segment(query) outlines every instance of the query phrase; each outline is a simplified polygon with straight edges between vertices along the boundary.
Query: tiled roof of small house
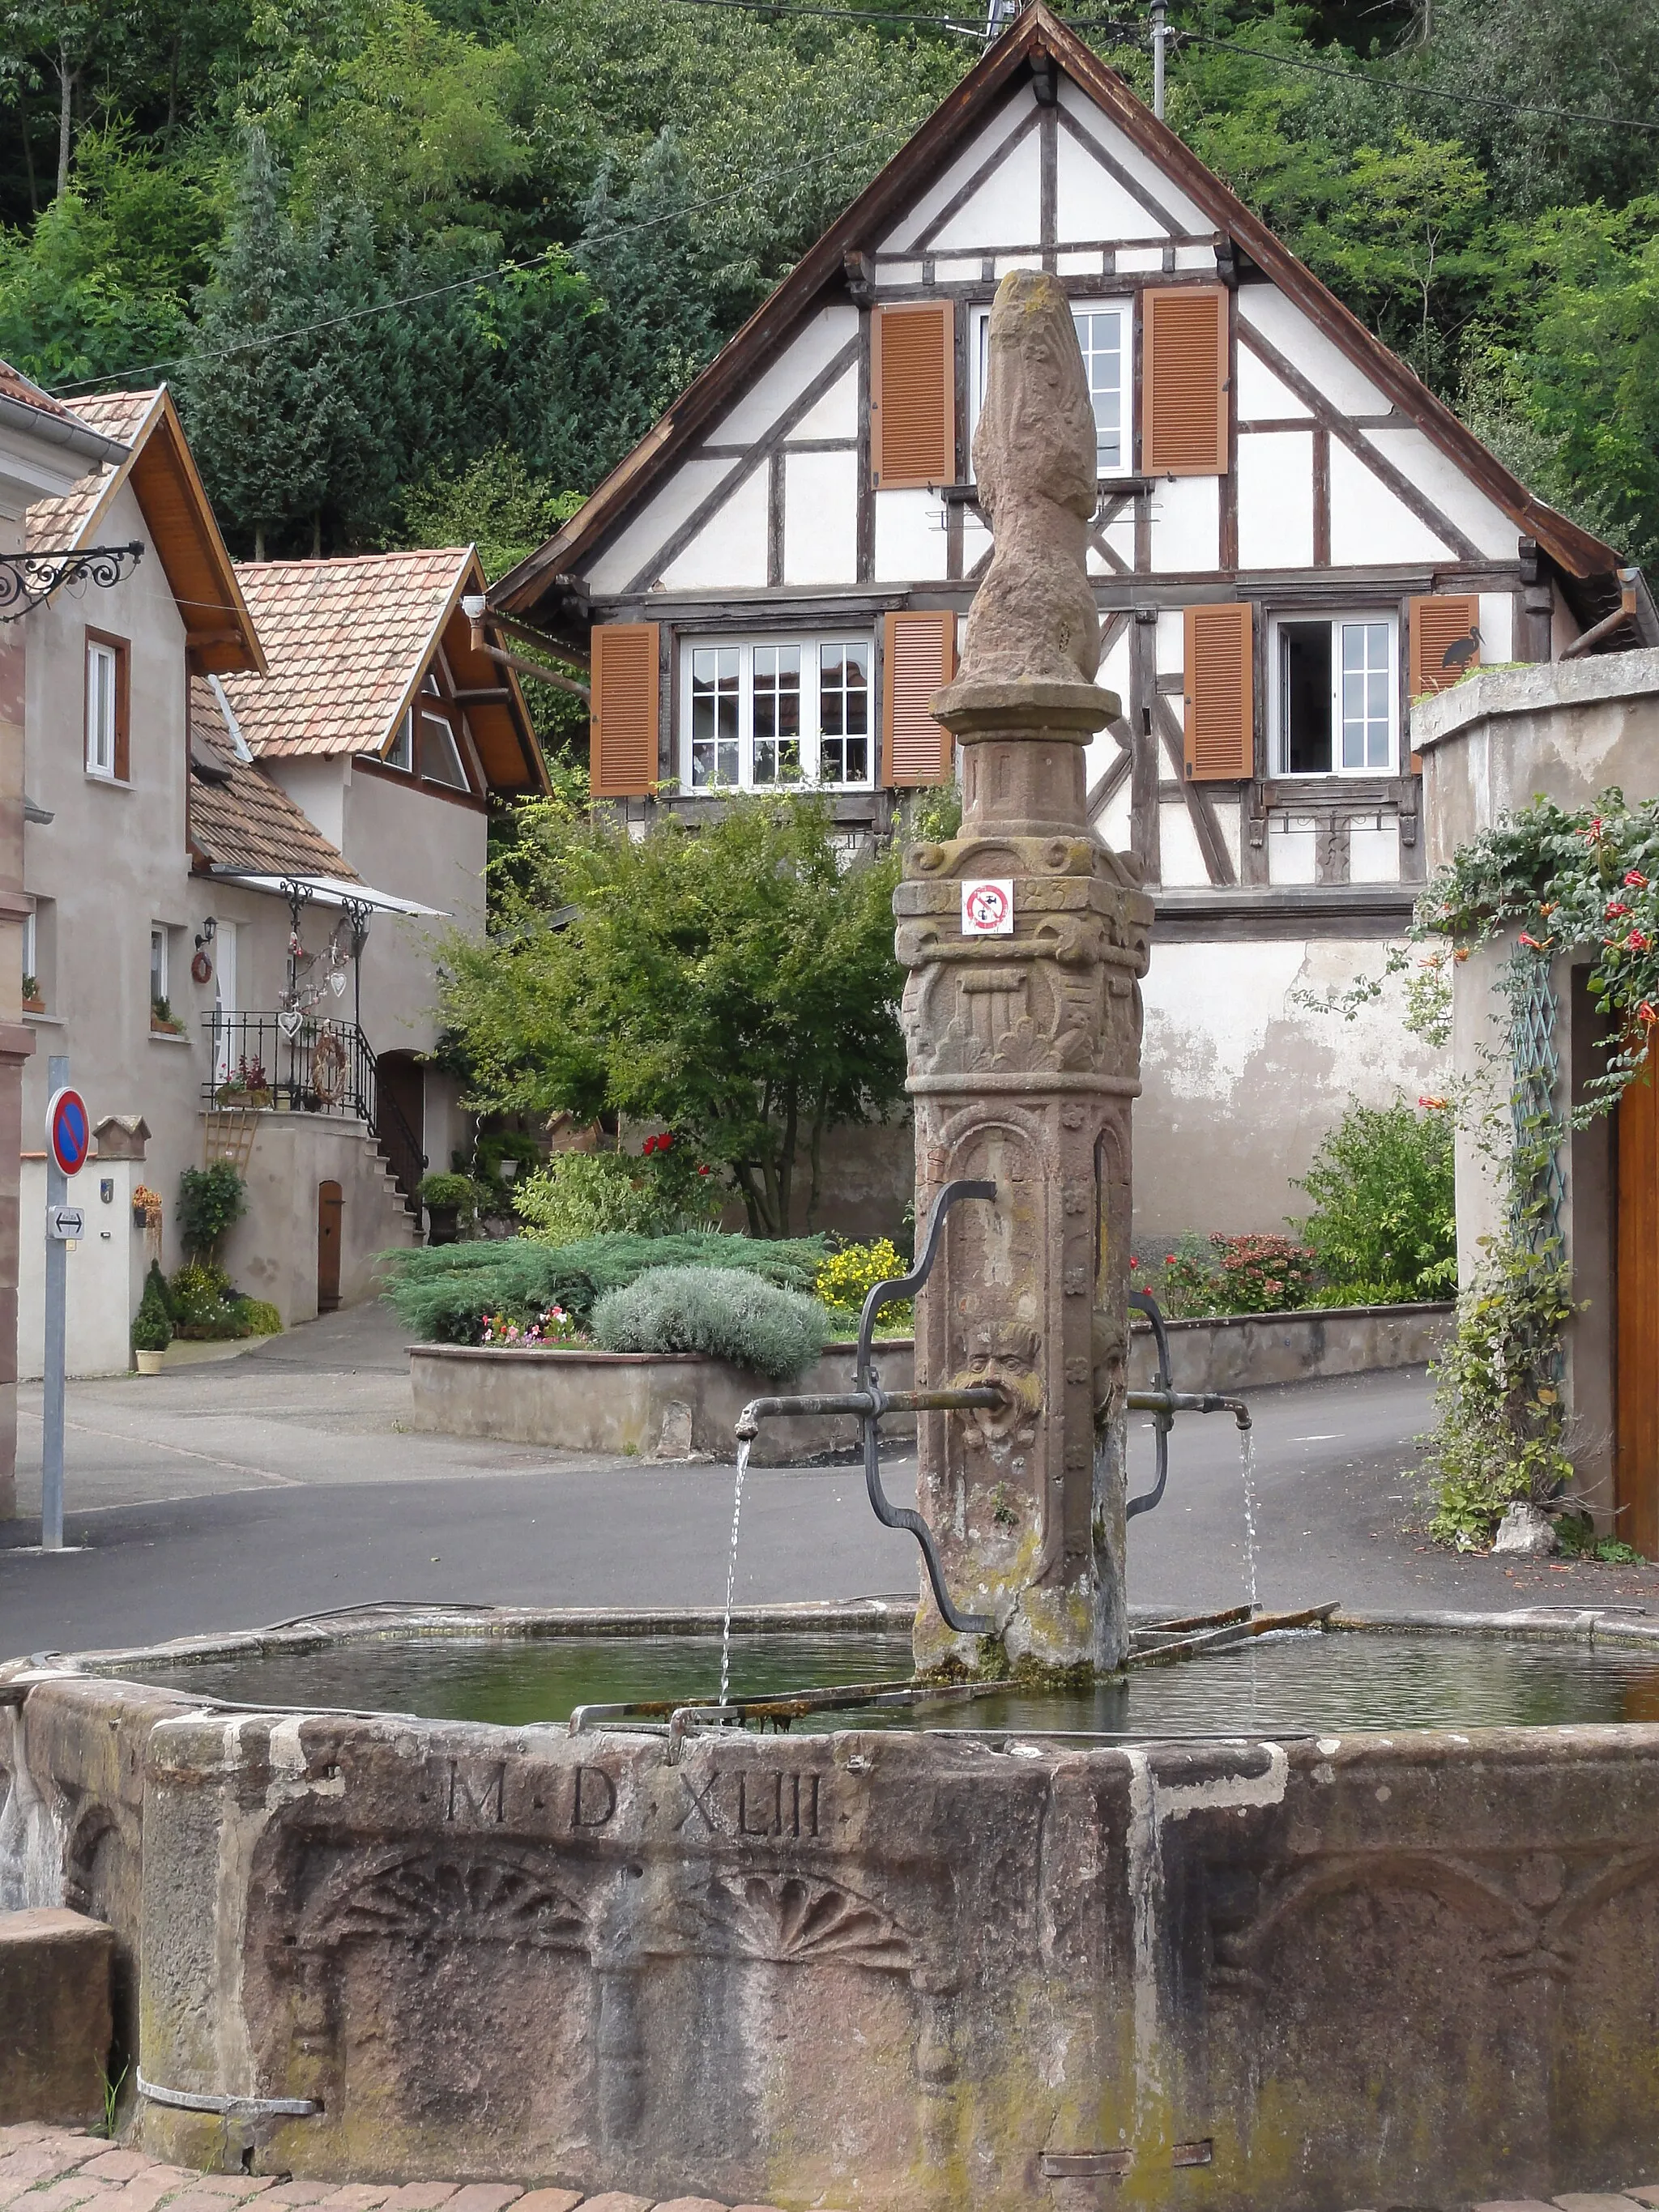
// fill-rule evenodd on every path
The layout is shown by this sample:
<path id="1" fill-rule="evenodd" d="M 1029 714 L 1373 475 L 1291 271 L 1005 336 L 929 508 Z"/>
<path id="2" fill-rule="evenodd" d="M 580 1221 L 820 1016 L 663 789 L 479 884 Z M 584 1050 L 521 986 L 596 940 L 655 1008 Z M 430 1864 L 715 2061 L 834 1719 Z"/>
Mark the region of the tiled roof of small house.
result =
<path id="1" fill-rule="evenodd" d="M 189 842 L 195 854 L 211 868 L 258 875 L 297 875 L 357 880 L 356 871 L 289 796 L 256 766 L 240 757 L 214 690 L 204 678 L 195 678 L 190 684 L 190 777 L 187 805 Z"/>
<path id="2" fill-rule="evenodd" d="M 113 463 L 94 466 L 67 495 L 32 503 L 27 512 L 27 545 L 31 551 L 72 550 L 100 505 L 117 471 Z M 80 420 L 86 427 L 131 447 L 159 394 L 153 391 L 104 394 L 75 400 L 66 408 L 52 402 L 52 412 Z M 0 390 L 8 390 L 1 378 Z"/>
<path id="3" fill-rule="evenodd" d="M 0 396 L 35 408 L 61 419 L 72 419 L 70 409 L 27 378 L 9 362 L 0 359 Z"/>
<path id="4" fill-rule="evenodd" d="M 264 677 L 226 677 L 226 690 L 246 743 L 256 756 L 283 757 L 378 754 L 386 747 L 473 564 L 468 548 L 414 550 L 346 558 L 237 564 L 237 575 L 265 651 L 269 672 Z"/>

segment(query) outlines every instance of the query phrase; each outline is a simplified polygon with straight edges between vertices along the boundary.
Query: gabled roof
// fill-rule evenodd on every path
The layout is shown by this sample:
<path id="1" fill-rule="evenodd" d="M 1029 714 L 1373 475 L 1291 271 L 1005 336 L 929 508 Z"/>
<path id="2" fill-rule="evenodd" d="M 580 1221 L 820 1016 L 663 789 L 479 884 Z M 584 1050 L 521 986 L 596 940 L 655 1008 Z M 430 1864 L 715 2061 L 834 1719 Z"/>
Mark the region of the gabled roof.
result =
<path id="1" fill-rule="evenodd" d="M 244 739 L 256 757 L 383 756 L 392 744 L 403 715 L 441 646 L 458 689 L 494 691 L 493 700 L 464 704 L 492 791 L 508 793 L 545 788 L 545 771 L 520 692 L 510 673 L 471 645 L 471 626 L 459 607 L 463 595 L 484 592 L 484 577 L 474 548 L 414 550 L 334 559 L 238 563 L 237 573 L 268 653 L 268 673 L 227 679 L 225 687 Z"/>
<path id="2" fill-rule="evenodd" d="M 187 792 L 187 838 L 196 864 L 219 872 L 356 879 L 356 872 L 283 789 L 239 753 L 218 700 L 206 678 L 193 678 L 189 692 L 190 779 Z"/>
<path id="3" fill-rule="evenodd" d="M 64 496 L 35 502 L 27 510 L 27 544 L 31 551 L 68 551 L 94 541 L 121 485 L 131 483 L 185 626 L 194 668 L 222 673 L 264 666 L 258 640 L 169 392 L 165 386 L 149 392 L 100 395 L 70 401 L 65 413 L 125 455 L 99 465 Z"/>
<path id="4" fill-rule="evenodd" d="M 26 405 L 67 422 L 76 419 L 65 405 L 28 379 L 9 362 L 0 360 L 0 397 Z"/>
<path id="5" fill-rule="evenodd" d="M 708 420 L 743 390 L 773 352 L 806 319 L 827 289 L 843 284 L 845 254 L 867 247 L 944 167 L 959 142 L 983 119 L 997 96 L 1031 63 L 1046 56 L 1096 102 L 1316 325 L 1460 468 L 1572 578 L 1607 577 L 1620 562 L 1617 551 L 1535 498 L 1469 430 L 1079 38 L 1039 0 L 1032 0 L 956 88 L 558 533 L 497 581 L 490 602 L 504 612 L 528 617 L 559 578 L 570 573 L 658 479 L 667 464 Z"/>

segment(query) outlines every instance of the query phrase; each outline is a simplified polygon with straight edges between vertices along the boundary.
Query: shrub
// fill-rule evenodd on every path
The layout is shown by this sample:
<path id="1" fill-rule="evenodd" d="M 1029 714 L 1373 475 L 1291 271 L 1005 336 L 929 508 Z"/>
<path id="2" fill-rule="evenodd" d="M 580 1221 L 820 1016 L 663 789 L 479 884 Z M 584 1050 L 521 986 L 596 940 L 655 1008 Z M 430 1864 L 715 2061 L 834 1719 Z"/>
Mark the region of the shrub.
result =
<path id="1" fill-rule="evenodd" d="M 168 1310 L 167 1287 L 157 1261 L 152 1261 L 131 1328 L 131 1342 L 134 1352 L 164 1352 L 173 1340 L 173 1327 Z"/>
<path id="2" fill-rule="evenodd" d="M 818 1269 L 813 1283 L 814 1293 L 839 1326 L 849 1322 L 856 1327 L 866 1296 L 876 1283 L 903 1275 L 908 1270 L 908 1263 L 889 1238 L 881 1238 L 865 1244 L 846 1244 L 830 1255 Z M 914 1327 L 914 1301 L 899 1301 L 883 1308 L 878 1325 L 886 1331 Z"/>
<path id="3" fill-rule="evenodd" d="M 201 1170 L 187 1169 L 180 1175 L 178 1224 L 182 1247 L 188 1257 L 215 1260 L 227 1232 L 246 1210 L 246 1187 L 242 1175 L 230 1161 L 219 1160 Z"/>
<path id="4" fill-rule="evenodd" d="M 269 1335 L 283 1333 L 283 1325 L 279 1311 L 274 1304 L 239 1294 L 236 1303 L 246 1327 L 240 1333 L 251 1335 Z"/>
<path id="5" fill-rule="evenodd" d="M 554 1248 L 530 1237 L 440 1247 L 398 1249 L 382 1255 L 388 1297 L 403 1325 L 420 1341 L 478 1343 L 483 1314 L 503 1315 L 523 1326 L 555 1304 L 585 1328 L 596 1300 L 607 1291 L 623 1287 L 653 1267 L 701 1266 L 744 1271 L 795 1290 L 809 1290 L 827 1249 L 824 1237 L 769 1241 L 708 1231 L 661 1237 L 623 1234 L 592 1237 Z"/>
<path id="6" fill-rule="evenodd" d="M 1313 1255 L 1308 1249 L 1276 1234 L 1229 1236 L 1217 1231 L 1206 1240 L 1189 1235 L 1164 1256 L 1163 1273 L 1154 1291 L 1170 1318 L 1180 1319 L 1291 1310 L 1308 1303 L 1314 1276 Z"/>
<path id="7" fill-rule="evenodd" d="M 1304 1237 L 1331 1285 L 1393 1288 L 1393 1297 L 1365 1301 L 1382 1303 L 1447 1297 L 1456 1290 L 1452 1115 L 1441 1109 L 1414 1109 L 1402 1099 L 1382 1109 L 1352 1104 L 1322 1141 L 1300 1187 L 1314 1202 L 1315 1210 L 1302 1225 Z"/>
<path id="8" fill-rule="evenodd" d="M 513 1189 L 513 1206 L 534 1235 L 549 1244 L 559 1245 L 603 1234 L 669 1235 L 715 1225 L 727 1195 L 721 1182 L 688 1146 L 669 1138 L 647 1139 L 647 1151 L 641 1154 L 559 1152 Z"/>
<path id="9" fill-rule="evenodd" d="M 474 1209 L 476 1193 L 471 1179 L 463 1173 L 434 1170 L 423 1176 L 419 1183 L 416 1194 L 422 1205 L 429 1211 L 455 1210 L 461 1218 L 470 1218 Z"/>
<path id="10" fill-rule="evenodd" d="M 222 1268 L 204 1261 L 192 1261 L 179 1267 L 167 1287 L 175 1335 L 186 1340 L 213 1340 L 232 1339 L 256 1333 L 246 1310 L 257 1302 L 242 1298 Z"/>
<path id="11" fill-rule="evenodd" d="M 829 1334 L 829 1316 L 815 1298 L 734 1270 L 696 1266 L 652 1268 L 629 1286 L 605 1294 L 593 1307 L 592 1331 L 604 1350 L 641 1352 L 698 1352 L 727 1360 L 776 1380 L 796 1376 L 819 1357 Z"/>
<path id="12" fill-rule="evenodd" d="M 1555 1373 L 1560 1335 L 1572 1313 L 1569 1270 L 1554 1256 L 1491 1243 L 1474 1279 L 1459 1296 L 1455 1329 L 1434 1368 L 1437 1423 L 1425 1464 L 1437 1497 L 1430 1534 L 1465 1551 L 1488 1544 L 1506 1506 L 1518 1500 L 1545 1505 L 1559 1496 L 1572 1476 L 1571 1464 L 1559 1447 L 1565 1416 Z"/>

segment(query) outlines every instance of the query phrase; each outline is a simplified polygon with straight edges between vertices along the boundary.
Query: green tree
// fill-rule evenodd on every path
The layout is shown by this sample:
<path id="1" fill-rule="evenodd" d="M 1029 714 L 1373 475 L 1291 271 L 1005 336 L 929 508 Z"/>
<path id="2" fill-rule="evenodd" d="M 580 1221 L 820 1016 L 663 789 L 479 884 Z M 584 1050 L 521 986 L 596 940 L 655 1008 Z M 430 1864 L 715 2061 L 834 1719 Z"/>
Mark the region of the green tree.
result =
<path id="1" fill-rule="evenodd" d="M 489 1110 L 571 1112 L 585 1121 L 609 1114 L 665 1123 L 729 1173 L 756 1235 L 787 1236 L 802 1156 L 809 1167 L 808 1224 L 817 1206 L 821 1140 L 831 1127 L 878 1118 L 902 1097 L 906 1057 L 896 1008 L 902 979 L 893 956 L 890 902 L 897 861 L 892 854 L 843 866 L 828 803 L 804 795 L 784 799 L 732 799 L 716 818 L 694 830 L 668 817 L 635 841 L 623 825 L 554 799 L 520 810 L 519 839 L 497 873 L 495 908 L 487 943 L 449 940 L 441 1012 L 471 1066 L 472 1103 Z"/>
<path id="2" fill-rule="evenodd" d="M 1415 1109 L 1403 1100 L 1382 1109 L 1353 1103 L 1322 1141 L 1299 1186 L 1314 1202 L 1315 1212 L 1298 1228 L 1332 1286 L 1361 1290 L 1373 1302 L 1387 1296 L 1433 1299 L 1450 1296 L 1457 1282 L 1453 1160 L 1454 1116 L 1441 1109 Z"/>

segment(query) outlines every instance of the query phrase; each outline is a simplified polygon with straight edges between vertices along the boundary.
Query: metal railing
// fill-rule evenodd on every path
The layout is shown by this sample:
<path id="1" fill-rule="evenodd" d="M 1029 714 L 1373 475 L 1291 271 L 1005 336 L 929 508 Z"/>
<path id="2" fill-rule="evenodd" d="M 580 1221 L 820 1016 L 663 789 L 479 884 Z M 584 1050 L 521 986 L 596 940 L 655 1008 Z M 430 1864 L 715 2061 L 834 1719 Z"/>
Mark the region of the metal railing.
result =
<path id="1" fill-rule="evenodd" d="M 213 1079 L 204 1086 L 204 1103 L 222 1110 L 276 1109 L 361 1120 L 368 1126 L 410 1210 L 417 1210 L 416 1189 L 428 1162 L 397 1101 L 380 1085 L 377 1058 L 358 1024 L 323 1015 L 217 1012 L 204 1018 L 213 1047 Z"/>

